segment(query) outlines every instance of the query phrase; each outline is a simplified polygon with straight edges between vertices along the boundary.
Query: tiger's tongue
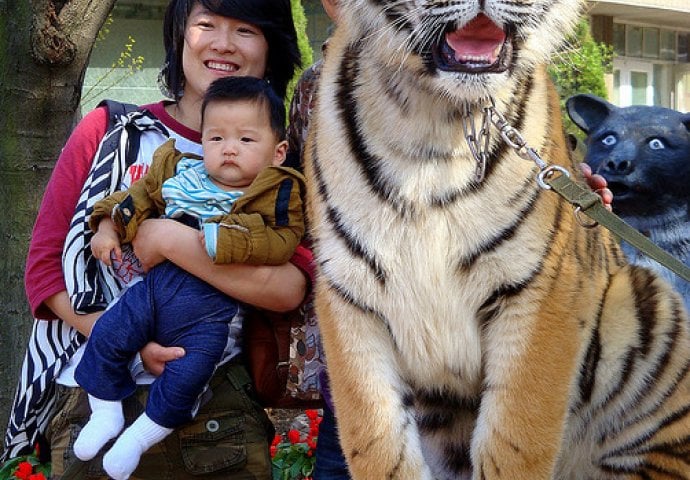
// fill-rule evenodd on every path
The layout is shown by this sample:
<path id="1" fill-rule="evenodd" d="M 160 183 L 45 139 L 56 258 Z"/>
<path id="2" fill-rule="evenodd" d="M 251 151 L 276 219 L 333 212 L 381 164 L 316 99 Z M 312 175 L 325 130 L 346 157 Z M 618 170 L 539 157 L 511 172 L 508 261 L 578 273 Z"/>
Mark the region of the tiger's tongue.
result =
<path id="1" fill-rule="evenodd" d="M 504 31 L 497 26 L 494 22 L 481 13 L 461 29 L 446 34 L 446 42 L 454 52 L 455 60 L 459 62 L 479 62 L 492 64 L 496 61 L 506 37 Z"/>

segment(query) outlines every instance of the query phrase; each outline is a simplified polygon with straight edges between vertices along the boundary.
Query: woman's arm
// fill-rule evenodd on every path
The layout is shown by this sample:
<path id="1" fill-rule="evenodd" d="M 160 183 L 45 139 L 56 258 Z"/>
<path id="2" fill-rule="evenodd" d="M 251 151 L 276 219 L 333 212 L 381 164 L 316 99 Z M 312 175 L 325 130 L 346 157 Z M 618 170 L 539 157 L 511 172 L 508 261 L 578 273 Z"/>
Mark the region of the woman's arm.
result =
<path id="1" fill-rule="evenodd" d="M 64 290 L 47 297 L 44 301 L 45 306 L 51 310 L 55 316 L 61 319 L 84 335 L 88 337 L 94 324 L 102 312 L 98 312 L 80 315 L 75 313 L 68 296 L 67 292 Z"/>
<path id="2" fill-rule="evenodd" d="M 165 219 L 150 219 L 142 223 L 133 242 L 135 253 L 145 268 L 149 269 L 167 259 L 230 296 L 242 302 L 273 311 L 288 311 L 298 307 L 305 297 L 307 289 L 307 279 L 300 269 L 291 263 L 277 266 L 254 266 L 243 264 L 214 264 L 199 241 L 197 231 L 173 220 Z"/>
<path id="3" fill-rule="evenodd" d="M 105 108 L 97 108 L 85 116 L 71 134 L 57 161 L 47 185 L 33 230 L 28 252 L 25 273 L 25 287 L 32 314 L 37 318 L 50 320 L 63 317 L 47 303 L 47 298 L 64 293 L 66 288 L 62 265 L 62 253 L 65 240 L 78 200 L 82 188 L 90 170 L 92 159 L 105 132 L 107 125 L 107 112 Z"/>

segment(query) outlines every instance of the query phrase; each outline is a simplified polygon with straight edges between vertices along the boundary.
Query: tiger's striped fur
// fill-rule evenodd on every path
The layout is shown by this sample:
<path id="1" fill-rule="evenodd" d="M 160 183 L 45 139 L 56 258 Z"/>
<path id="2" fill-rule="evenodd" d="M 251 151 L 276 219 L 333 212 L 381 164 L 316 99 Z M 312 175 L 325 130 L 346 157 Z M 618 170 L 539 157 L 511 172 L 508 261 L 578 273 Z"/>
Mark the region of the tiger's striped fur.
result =
<path id="1" fill-rule="evenodd" d="M 317 261 L 316 306 L 325 345 L 343 448 L 354 479 L 585 479 L 690 478 L 690 340 L 687 317 L 680 297 L 648 270 L 627 265 L 614 239 L 603 228 L 585 229 L 576 224 L 570 206 L 535 184 L 535 166 L 519 157 L 492 132 L 485 179 L 480 183 L 460 124 L 464 111 L 470 111 L 478 124 L 481 109 L 490 99 L 544 159 L 573 169 L 564 142 L 557 97 L 542 64 L 579 16 L 579 0 L 342 0 L 339 26 L 329 46 L 307 148 L 308 205 Z M 432 53 L 445 34 L 468 23 L 481 12 L 509 33 L 507 69 L 470 72 L 441 68 Z"/>

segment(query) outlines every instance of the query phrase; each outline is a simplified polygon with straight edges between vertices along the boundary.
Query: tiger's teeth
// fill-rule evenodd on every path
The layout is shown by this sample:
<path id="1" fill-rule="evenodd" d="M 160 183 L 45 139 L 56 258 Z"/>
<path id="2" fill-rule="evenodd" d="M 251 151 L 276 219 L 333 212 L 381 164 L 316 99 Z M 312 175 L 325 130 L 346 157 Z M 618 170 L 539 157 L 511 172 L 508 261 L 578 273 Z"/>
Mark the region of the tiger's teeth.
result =
<path id="1" fill-rule="evenodd" d="M 456 55 L 455 60 L 462 63 L 470 63 L 477 64 L 481 63 L 488 64 L 492 63 L 491 59 L 486 56 L 462 55 Z"/>

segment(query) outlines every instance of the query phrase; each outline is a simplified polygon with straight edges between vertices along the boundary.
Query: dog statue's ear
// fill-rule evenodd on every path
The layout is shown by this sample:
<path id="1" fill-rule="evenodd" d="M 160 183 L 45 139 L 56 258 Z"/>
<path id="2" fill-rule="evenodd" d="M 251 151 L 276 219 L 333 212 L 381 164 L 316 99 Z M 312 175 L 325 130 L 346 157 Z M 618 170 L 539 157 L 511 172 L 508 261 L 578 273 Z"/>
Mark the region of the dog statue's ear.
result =
<path id="1" fill-rule="evenodd" d="M 588 134 L 597 129 L 606 118 L 610 115 L 612 111 L 619 108 L 601 98 L 591 94 L 578 94 L 569 98 L 566 103 L 566 109 L 568 114 L 574 123 L 581 129 Z"/>
<path id="2" fill-rule="evenodd" d="M 690 132 L 690 113 L 686 113 L 682 115 L 681 119 L 681 123 L 684 124 L 684 125 L 689 132 Z"/>

